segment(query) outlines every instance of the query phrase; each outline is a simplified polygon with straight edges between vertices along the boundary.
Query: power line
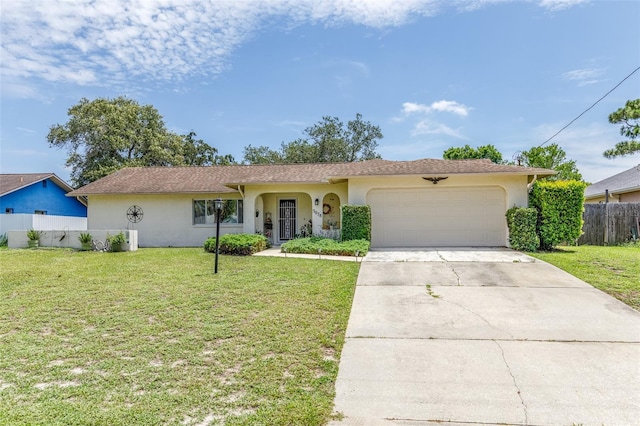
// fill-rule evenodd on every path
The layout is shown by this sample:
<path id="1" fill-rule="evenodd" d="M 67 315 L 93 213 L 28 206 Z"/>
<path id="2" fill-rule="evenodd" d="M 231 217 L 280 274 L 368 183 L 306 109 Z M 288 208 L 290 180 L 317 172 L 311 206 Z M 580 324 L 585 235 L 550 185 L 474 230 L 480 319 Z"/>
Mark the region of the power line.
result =
<path id="1" fill-rule="evenodd" d="M 585 110 L 575 118 L 553 135 L 541 144 L 538 146 L 541 147 L 550 141 L 567 128 L 577 120 L 601 101 L 611 93 L 625 81 L 629 78 L 640 69 L 639 66 L 623 79 L 615 86 Z"/>

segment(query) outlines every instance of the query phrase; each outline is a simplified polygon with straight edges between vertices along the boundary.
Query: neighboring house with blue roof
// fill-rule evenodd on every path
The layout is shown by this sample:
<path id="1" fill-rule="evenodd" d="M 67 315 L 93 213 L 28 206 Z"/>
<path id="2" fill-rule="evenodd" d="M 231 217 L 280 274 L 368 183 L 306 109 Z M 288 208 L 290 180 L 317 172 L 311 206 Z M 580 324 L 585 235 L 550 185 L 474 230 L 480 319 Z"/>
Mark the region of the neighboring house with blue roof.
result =
<path id="1" fill-rule="evenodd" d="M 26 173 L 24 174 L 0 174 L 0 214 L 17 214 L 69 216 L 87 218 L 87 203 L 83 197 L 69 197 L 65 195 L 74 189 L 53 173 Z"/>
<path id="2" fill-rule="evenodd" d="M 617 174 L 595 183 L 587 187 L 585 191 L 585 203 L 601 203 L 605 202 L 607 190 L 609 195 L 608 202 L 640 202 L 640 163 L 630 169 Z"/>

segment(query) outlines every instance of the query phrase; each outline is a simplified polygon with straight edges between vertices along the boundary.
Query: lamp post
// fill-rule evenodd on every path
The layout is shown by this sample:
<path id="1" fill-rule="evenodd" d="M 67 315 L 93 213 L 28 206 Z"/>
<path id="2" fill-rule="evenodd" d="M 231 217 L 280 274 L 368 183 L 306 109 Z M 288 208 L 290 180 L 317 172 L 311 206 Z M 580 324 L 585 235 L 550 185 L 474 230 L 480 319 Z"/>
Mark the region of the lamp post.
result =
<path id="1" fill-rule="evenodd" d="M 222 207 L 222 198 L 218 198 L 214 201 L 214 205 L 216 213 L 216 231 L 215 254 L 215 262 L 214 273 L 217 274 L 218 272 L 218 259 L 219 247 L 220 225 L 220 218 Z"/>

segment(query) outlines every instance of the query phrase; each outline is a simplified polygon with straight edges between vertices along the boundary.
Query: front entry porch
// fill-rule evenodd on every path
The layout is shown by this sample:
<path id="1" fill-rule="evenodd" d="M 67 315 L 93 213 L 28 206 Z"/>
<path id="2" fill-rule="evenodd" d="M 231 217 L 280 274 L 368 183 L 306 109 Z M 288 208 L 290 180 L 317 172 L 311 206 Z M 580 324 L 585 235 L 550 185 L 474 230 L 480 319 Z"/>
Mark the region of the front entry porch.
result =
<path id="1" fill-rule="evenodd" d="M 266 236 L 272 244 L 278 245 L 295 238 L 316 235 L 332 236 L 331 233 L 339 235 L 339 229 L 341 221 L 340 198 L 335 192 L 313 192 L 265 192 L 259 193 L 253 201 L 247 195 L 245 204 L 254 201 L 255 219 L 253 223 L 256 232 Z M 247 225 L 252 222 L 245 220 L 245 233 Z M 246 214 L 252 211 L 248 208 Z"/>

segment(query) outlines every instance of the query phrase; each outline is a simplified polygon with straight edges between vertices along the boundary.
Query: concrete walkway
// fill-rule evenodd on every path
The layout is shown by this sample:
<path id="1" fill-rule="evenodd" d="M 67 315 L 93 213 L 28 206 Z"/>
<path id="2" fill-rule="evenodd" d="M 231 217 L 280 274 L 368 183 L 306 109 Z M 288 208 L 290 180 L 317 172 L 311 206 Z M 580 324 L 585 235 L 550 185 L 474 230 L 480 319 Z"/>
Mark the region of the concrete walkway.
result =
<path id="1" fill-rule="evenodd" d="M 638 425 L 640 416 L 640 313 L 572 276 L 546 263 L 507 249 L 427 249 L 412 251 L 369 252 L 361 266 L 336 385 L 335 412 L 346 416 L 330 425 L 402 425 L 445 424 L 620 425 Z"/>

